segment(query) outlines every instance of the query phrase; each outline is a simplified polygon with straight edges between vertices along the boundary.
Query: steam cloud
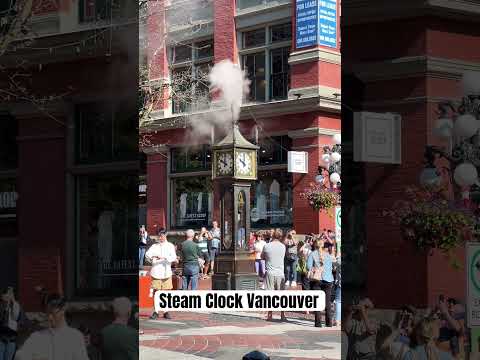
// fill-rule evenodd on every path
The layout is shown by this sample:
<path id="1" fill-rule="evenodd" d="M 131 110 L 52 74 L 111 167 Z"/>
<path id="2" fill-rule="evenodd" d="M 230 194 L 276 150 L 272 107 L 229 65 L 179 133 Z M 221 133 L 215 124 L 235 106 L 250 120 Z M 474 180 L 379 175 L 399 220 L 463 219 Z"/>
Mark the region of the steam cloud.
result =
<path id="1" fill-rule="evenodd" d="M 202 138 L 211 134 L 213 128 L 225 132 L 230 130 L 233 122 L 239 119 L 241 107 L 244 97 L 248 95 L 250 82 L 246 77 L 239 65 L 233 63 L 229 60 L 225 60 L 215 64 L 209 74 L 210 87 L 211 92 L 214 96 L 213 102 L 210 108 L 219 110 L 191 116 L 191 133 L 189 137 L 189 142 L 194 144 L 196 139 Z"/>

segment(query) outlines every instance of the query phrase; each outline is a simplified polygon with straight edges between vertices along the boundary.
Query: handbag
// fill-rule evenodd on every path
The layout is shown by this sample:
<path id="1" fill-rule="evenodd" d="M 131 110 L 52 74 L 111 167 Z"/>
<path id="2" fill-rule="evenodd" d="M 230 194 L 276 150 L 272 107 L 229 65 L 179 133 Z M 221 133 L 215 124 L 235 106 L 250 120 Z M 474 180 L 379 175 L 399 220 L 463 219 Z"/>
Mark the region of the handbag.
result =
<path id="1" fill-rule="evenodd" d="M 320 263 L 317 267 L 315 257 L 312 253 L 314 263 L 312 268 L 308 271 L 307 275 L 307 279 L 313 281 L 320 281 L 322 280 L 323 270 L 323 264 L 322 259 L 320 259 Z"/>

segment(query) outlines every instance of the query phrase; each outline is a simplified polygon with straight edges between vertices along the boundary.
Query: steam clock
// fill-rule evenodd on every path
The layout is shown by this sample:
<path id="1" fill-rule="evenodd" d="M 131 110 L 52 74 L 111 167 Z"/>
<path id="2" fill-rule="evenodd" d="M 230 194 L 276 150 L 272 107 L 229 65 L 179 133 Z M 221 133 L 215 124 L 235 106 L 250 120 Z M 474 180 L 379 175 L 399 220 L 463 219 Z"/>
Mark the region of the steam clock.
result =
<path id="1" fill-rule="evenodd" d="M 238 125 L 234 123 L 233 130 L 225 138 L 213 146 L 213 163 L 212 176 L 220 191 L 220 212 L 221 216 L 220 223 L 222 238 L 221 250 L 215 262 L 215 270 L 212 281 L 213 290 L 252 290 L 258 288 L 258 277 L 255 271 L 255 263 L 250 257 L 248 242 L 250 235 L 250 191 L 251 185 L 257 178 L 257 157 L 258 147 L 245 139 L 239 130 Z"/>

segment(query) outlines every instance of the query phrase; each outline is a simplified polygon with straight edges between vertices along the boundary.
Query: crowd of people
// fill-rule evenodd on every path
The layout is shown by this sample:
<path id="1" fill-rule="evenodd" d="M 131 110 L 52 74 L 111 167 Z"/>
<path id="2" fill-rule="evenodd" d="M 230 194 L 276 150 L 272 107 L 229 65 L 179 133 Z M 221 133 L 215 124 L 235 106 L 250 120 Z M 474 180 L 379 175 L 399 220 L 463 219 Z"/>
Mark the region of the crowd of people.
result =
<path id="1" fill-rule="evenodd" d="M 358 360 L 380 359 L 385 360 L 442 360 L 465 359 L 468 338 L 465 323 L 465 309 L 456 299 L 440 296 L 436 305 L 433 309 L 420 312 L 411 306 L 405 306 L 397 313 L 393 322 L 389 323 L 379 323 L 372 318 L 371 313 L 374 308 L 372 301 L 366 297 L 357 303 L 347 306 L 344 313 L 344 319 L 342 326 L 343 346 L 342 350 L 347 359 Z"/>
<path id="2" fill-rule="evenodd" d="M 267 231 L 251 232 L 248 248 L 254 257 L 255 265 L 261 288 L 267 290 L 301 289 L 306 290 L 324 290 L 326 297 L 326 304 L 324 325 L 328 327 L 340 325 L 341 317 L 341 256 L 335 240 L 334 231 L 324 229 L 323 233 L 299 238 L 294 229 L 285 232 L 280 229 L 272 229 Z M 185 240 L 176 246 L 168 241 L 166 229 L 160 229 L 155 243 L 145 251 L 142 244 L 147 244 L 144 227 L 140 231 L 140 257 L 144 257 L 144 262 L 151 265 L 150 275 L 152 279 L 150 296 L 154 298 L 155 292 L 175 289 L 190 290 L 197 290 L 199 279 L 205 279 L 213 274 L 215 258 L 221 249 L 220 228 L 215 220 L 211 231 L 204 227 L 197 233 L 191 229 L 185 231 Z M 315 315 L 315 326 L 322 327 L 321 315 L 318 311 Z M 151 319 L 157 320 L 162 309 L 154 309 Z M 182 267 L 181 282 L 173 269 Z M 169 312 L 163 312 L 163 318 L 171 319 Z M 272 313 L 268 313 L 267 320 L 272 320 Z M 281 319 L 287 320 L 282 312 Z"/>
<path id="3" fill-rule="evenodd" d="M 0 360 L 114 360 L 131 360 L 138 359 L 139 354 L 138 345 L 138 331 L 131 324 L 139 315 L 132 316 L 133 310 L 131 301 L 125 297 L 115 298 L 112 303 L 112 313 L 113 321 L 102 329 L 98 334 L 92 334 L 87 326 L 81 325 L 77 328 L 71 326 L 67 320 L 67 304 L 62 295 L 41 293 L 43 309 L 46 322 L 38 329 L 25 315 L 20 304 L 15 300 L 14 289 L 10 287 L 1 291 L 0 312 Z M 20 341 L 20 332 L 27 333 L 26 341 Z"/>

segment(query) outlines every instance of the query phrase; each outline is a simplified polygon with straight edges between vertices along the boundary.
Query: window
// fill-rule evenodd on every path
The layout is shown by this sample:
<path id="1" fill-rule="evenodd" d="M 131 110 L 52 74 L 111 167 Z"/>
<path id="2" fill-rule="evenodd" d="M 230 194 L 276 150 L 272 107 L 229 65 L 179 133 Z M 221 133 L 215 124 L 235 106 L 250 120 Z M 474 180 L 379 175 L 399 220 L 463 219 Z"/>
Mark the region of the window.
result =
<path id="1" fill-rule="evenodd" d="M 243 67 L 250 81 L 250 91 L 248 97 L 248 101 L 253 102 L 261 102 L 277 100 L 282 100 L 288 98 L 288 92 L 290 85 L 290 71 L 288 61 L 291 48 L 292 31 L 291 30 L 291 23 L 284 23 L 244 32 L 242 34 L 241 54 Z"/>
<path id="2" fill-rule="evenodd" d="M 199 146 L 186 148 L 176 148 L 171 151 L 171 172 L 174 173 L 188 172 L 201 171 L 211 171 L 211 148 L 204 145 Z"/>
<path id="3" fill-rule="evenodd" d="M 274 227 L 278 226 L 281 227 L 291 226 L 293 224 L 292 199 L 292 175 L 284 170 L 280 171 L 260 171 L 258 181 L 252 185 L 251 192 L 251 228 Z"/>
<path id="4" fill-rule="evenodd" d="M 199 228 L 203 226 L 210 226 L 212 219 L 212 208 L 213 204 L 212 183 L 210 176 L 194 176 L 196 177 L 176 178 L 172 180 L 172 228 Z"/>
<path id="5" fill-rule="evenodd" d="M 252 101 L 262 102 L 266 101 L 265 94 L 266 83 L 265 66 L 265 55 L 264 51 L 259 53 L 249 54 L 244 56 L 244 68 L 247 74 L 248 78 L 251 82 L 250 85 L 249 100 Z"/>
<path id="6" fill-rule="evenodd" d="M 288 153 L 291 149 L 292 141 L 289 136 L 278 136 L 276 137 L 260 139 L 259 143 L 260 147 L 259 152 L 259 165 L 263 165 L 286 164 L 288 161 Z"/>
<path id="7" fill-rule="evenodd" d="M 120 295 L 125 296 L 136 294 L 138 290 L 138 195 L 139 181 L 138 174 L 126 175 L 114 175 L 78 176 L 76 182 L 77 192 L 76 203 L 76 289 L 77 295 Z"/>
<path id="8" fill-rule="evenodd" d="M 251 31 L 245 32 L 243 34 L 243 42 L 244 48 L 248 48 L 256 46 L 264 46 L 266 41 L 265 36 L 266 30 L 267 29 L 264 28 L 255 30 Z"/>
<path id="9" fill-rule="evenodd" d="M 240 10 L 249 8 L 254 7 L 264 7 L 272 5 L 278 5 L 287 4 L 292 2 L 292 0 L 237 0 L 237 8 Z"/>
<path id="10" fill-rule="evenodd" d="M 208 108 L 210 100 L 208 77 L 210 70 L 213 65 L 214 45 L 213 40 L 206 40 L 188 44 L 182 44 L 171 48 L 171 84 L 172 110 L 173 114 L 205 109 Z"/>
<path id="11" fill-rule="evenodd" d="M 76 159 L 78 164 L 86 164 L 119 161 L 138 160 L 138 144 L 134 139 L 132 133 L 137 133 L 138 111 L 135 105 L 126 101 L 121 103 L 91 103 L 78 105 L 76 109 Z"/>
<path id="12" fill-rule="evenodd" d="M 88 22 L 104 21 L 112 19 L 129 19 L 137 13 L 138 2 L 136 5 L 134 1 L 128 0 L 79 0 L 79 19 L 81 23 Z"/>
<path id="13" fill-rule="evenodd" d="M 288 97 L 289 81 L 289 67 L 288 60 L 290 49 L 288 48 L 278 48 L 270 51 L 270 72 L 269 93 L 270 99 L 275 100 L 285 99 Z"/>
<path id="14" fill-rule="evenodd" d="M 17 132 L 17 123 L 16 119 L 9 115 L 0 115 L 0 171 L 5 170 L 13 170 L 17 168 L 18 164 L 18 159 Z"/>

